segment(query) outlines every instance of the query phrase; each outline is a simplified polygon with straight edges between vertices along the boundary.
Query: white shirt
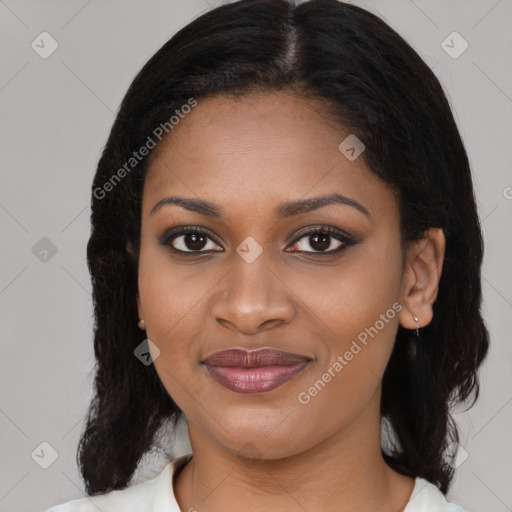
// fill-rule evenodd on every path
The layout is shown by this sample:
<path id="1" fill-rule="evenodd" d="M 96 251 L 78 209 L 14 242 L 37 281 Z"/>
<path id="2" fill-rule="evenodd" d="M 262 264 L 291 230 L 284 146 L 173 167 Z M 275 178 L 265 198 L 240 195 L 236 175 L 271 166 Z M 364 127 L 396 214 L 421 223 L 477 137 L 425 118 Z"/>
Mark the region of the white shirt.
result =
<path id="1" fill-rule="evenodd" d="M 121 490 L 112 491 L 104 494 L 72 500 L 45 510 L 42 512 L 177 512 L 181 512 L 175 497 L 173 489 L 173 475 L 178 468 L 190 460 L 192 454 L 190 453 L 174 459 L 166 465 L 156 477 Z M 448 502 L 438 488 L 426 480 L 416 477 L 413 491 L 408 503 L 403 512 L 466 512 L 459 504 Z"/>

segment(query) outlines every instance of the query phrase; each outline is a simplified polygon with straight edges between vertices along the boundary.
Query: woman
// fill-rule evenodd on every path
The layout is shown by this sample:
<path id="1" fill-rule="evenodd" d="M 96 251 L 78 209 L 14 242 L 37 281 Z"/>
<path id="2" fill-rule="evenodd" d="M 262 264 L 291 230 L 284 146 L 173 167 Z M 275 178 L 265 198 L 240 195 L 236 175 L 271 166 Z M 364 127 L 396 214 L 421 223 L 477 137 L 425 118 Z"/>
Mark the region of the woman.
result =
<path id="1" fill-rule="evenodd" d="M 49 512 L 145 510 L 157 511 L 282 510 L 447 512 L 464 510 L 444 497 L 453 479 L 458 435 L 449 407 L 478 397 L 478 370 L 488 351 L 488 334 L 480 312 L 483 245 L 467 155 L 441 85 L 416 52 L 382 20 L 358 7 L 333 0 L 313 0 L 297 5 L 284 0 L 243 0 L 211 10 L 182 29 L 154 55 L 135 78 L 122 103 L 94 179 L 88 261 L 93 283 L 95 321 L 96 390 L 78 452 L 80 466 L 89 497 L 50 508 Z M 166 425 L 172 425 L 185 416 L 193 452 L 170 461 L 156 478 L 129 486 L 142 455 L 149 453 Z"/>

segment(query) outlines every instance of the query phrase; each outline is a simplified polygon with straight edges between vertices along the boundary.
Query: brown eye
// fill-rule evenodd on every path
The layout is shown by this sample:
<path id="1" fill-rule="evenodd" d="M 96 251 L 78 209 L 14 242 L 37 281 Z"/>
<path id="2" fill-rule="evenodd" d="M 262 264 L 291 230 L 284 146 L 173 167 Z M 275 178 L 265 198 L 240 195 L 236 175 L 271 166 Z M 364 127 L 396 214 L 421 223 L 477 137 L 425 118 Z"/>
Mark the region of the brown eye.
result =
<path id="1" fill-rule="evenodd" d="M 169 246 L 173 251 L 187 253 L 194 253 L 216 251 L 222 251 L 222 248 L 218 249 L 219 246 L 213 240 L 206 230 L 198 227 L 190 227 L 177 230 L 173 230 L 169 233 L 165 234 L 160 240 L 160 244 Z"/>
<path id="2" fill-rule="evenodd" d="M 207 237 L 201 234 L 192 233 L 190 234 L 182 235 L 183 237 L 182 245 L 183 245 L 188 249 L 192 251 L 196 251 L 204 249 L 205 245 L 207 245 Z M 175 241 L 181 237 L 178 237 L 173 240 L 173 242 L 177 242 Z M 179 249 L 182 250 L 184 249 Z"/>
<path id="3" fill-rule="evenodd" d="M 312 229 L 302 234 L 293 244 L 298 252 L 308 252 L 314 254 L 330 254 L 342 251 L 345 248 L 356 243 L 352 238 L 336 228 L 328 226 L 326 227 Z"/>
<path id="4" fill-rule="evenodd" d="M 321 233 L 317 233 L 303 238 L 307 239 L 310 247 L 315 251 L 324 252 L 331 247 L 333 240 L 340 245 L 333 247 L 336 249 L 343 244 L 340 241 L 336 240 L 330 235 L 325 234 Z M 299 246 L 299 250 L 305 250 L 301 249 Z"/>

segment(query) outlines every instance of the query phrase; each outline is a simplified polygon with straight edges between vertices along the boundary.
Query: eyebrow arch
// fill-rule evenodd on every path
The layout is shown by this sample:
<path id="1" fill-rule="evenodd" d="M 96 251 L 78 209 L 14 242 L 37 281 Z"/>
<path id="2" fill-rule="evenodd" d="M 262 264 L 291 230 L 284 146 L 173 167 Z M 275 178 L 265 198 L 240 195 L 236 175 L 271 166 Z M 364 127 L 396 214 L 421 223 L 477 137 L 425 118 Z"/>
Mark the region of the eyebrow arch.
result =
<path id="1" fill-rule="evenodd" d="M 311 198 L 298 200 L 284 203 L 275 208 L 274 211 L 277 216 L 284 217 L 288 217 L 302 213 L 308 212 L 332 204 L 339 204 L 351 206 L 370 218 L 371 216 L 368 210 L 358 202 L 340 194 L 336 193 Z"/>
<path id="2" fill-rule="evenodd" d="M 356 201 L 347 197 L 337 193 L 333 193 L 312 198 L 296 200 L 283 203 L 274 208 L 274 215 L 281 217 L 288 217 L 318 209 L 331 204 L 339 204 L 351 206 L 370 218 L 371 216 L 369 212 L 366 208 Z M 207 201 L 198 199 L 173 196 L 162 199 L 154 205 L 149 214 L 152 215 L 165 205 L 177 205 L 185 209 L 207 216 L 219 218 L 223 216 L 223 209 L 216 205 Z"/>

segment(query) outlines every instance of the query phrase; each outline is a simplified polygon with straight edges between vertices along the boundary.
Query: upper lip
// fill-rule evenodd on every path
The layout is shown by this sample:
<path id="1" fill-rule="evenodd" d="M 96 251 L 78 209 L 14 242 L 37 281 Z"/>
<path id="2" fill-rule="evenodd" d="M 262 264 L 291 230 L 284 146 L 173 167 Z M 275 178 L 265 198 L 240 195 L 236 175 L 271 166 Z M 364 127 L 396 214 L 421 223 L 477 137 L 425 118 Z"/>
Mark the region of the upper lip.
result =
<path id="1" fill-rule="evenodd" d="M 249 350 L 237 348 L 215 352 L 203 360 L 204 363 L 210 366 L 235 367 L 260 367 L 274 365 L 288 365 L 307 362 L 312 360 L 305 356 L 268 347 L 255 350 Z"/>

